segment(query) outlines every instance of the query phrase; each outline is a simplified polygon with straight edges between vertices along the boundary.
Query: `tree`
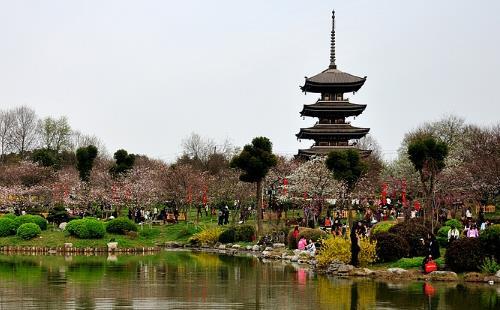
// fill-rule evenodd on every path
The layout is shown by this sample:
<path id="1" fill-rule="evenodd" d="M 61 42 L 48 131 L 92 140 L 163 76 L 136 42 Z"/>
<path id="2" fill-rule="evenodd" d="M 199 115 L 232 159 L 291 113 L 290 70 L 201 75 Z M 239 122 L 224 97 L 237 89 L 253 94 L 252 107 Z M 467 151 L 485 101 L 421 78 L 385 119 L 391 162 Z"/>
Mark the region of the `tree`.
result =
<path id="1" fill-rule="evenodd" d="M 60 117 L 59 119 L 55 119 L 51 117 L 47 117 L 42 120 L 40 120 L 38 125 L 38 129 L 42 143 L 43 148 L 52 150 L 58 153 L 63 150 L 66 150 L 70 148 L 72 131 L 70 126 L 66 117 Z"/>
<path id="2" fill-rule="evenodd" d="M 110 173 L 115 176 L 125 173 L 132 169 L 133 166 L 135 161 L 135 155 L 133 154 L 128 154 L 127 150 L 122 149 L 118 150 L 114 153 L 115 164 L 110 168 Z"/>
<path id="3" fill-rule="evenodd" d="M 446 143 L 438 140 L 431 136 L 422 136 L 424 137 L 419 137 L 410 142 L 408 146 L 408 155 L 410 160 L 419 174 L 426 201 L 428 201 L 431 196 L 434 192 L 435 181 L 438 174 L 446 167 L 445 160 L 448 153 L 448 147 Z"/>
<path id="4" fill-rule="evenodd" d="M 4 156 L 10 149 L 12 141 L 15 121 L 13 111 L 9 110 L 10 111 L 0 111 L 0 159 L 3 161 Z"/>
<path id="5" fill-rule="evenodd" d="M 272 143 L 267 137 L 255 137 L 250 144 L 245 145 L 241 153 L 233 158 L 230 163 L 230 167 L 242 169 L 243 173 L 239 176 L 240 180 L 244 182 L 255 183 L 257 184 L 257 191 L 256 195 L 257 201 L 257 235 L 262 234 L 262 182 L 265 177 L 271 168 L 277 164 L 277 158 L 272 152 Z"/>
<path id="6" fill-rule="evenodd" d="M 21 155 L 24 155 L 26 151 L 30 150 L 34 147 L 36 143 L 37 133 L 37 118 L 36 114 L 34 110 L 25 106 L 21 106 L 13 111 L 14 119 L 14 124 L 12 144 L 13 148 Z"/>
<path id="7" fill-rule="evenodd" d="M 80 179 L 84 182 L 88 182 L 90 178 L 90 173 L 91 173 L 95 158 L 97 157 L 98 152 L 96 146 L 90 145 L 86 147 L 81 147 L 77 150 L 76 154 L 77 162 L 77 169 L 79 172 Z"/>
<path id="8" fill-rule="evenodd" d="M 325 163 L 329 170 L 333 173 L 333 177 L 344 184 L 343 193 L 344 204 L 347 197 L 354 189 L 358 181 L 367 170 L 367 164 L 360 158 L 359 151 L 349 149 L 345 150 L 333 151 L 329 153 Z M 351 216 L 351 212 L 349 212 L 349 219 L 350 227 L 352 221 Z"/>

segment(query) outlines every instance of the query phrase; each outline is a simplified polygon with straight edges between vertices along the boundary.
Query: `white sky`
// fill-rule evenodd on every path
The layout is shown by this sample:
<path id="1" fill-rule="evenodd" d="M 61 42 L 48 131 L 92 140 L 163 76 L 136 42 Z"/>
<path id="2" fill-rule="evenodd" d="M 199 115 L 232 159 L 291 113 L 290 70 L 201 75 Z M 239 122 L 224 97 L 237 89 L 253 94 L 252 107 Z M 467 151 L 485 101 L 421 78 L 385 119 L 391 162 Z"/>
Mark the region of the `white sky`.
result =
<path id="1" fill-rule="evenodd" d="M 24 104 L 34 108 L 41 117 L 67 115 L 73 128 L 99 136 L 111 152 L 122 147 L 132 152 L 172 161 L 181 151 L 181 140 L 193 132 L 221 141 L 227 138 L 240 147 L 256 136 L 263 135 L 272 139 L 276 153 L 291 155 L 312 143 L 307 141 L 298 142 L 294 136 L 300 128 L 314 124 L 314 119 L 302 120 L 299 115 L 302 105 L 312 103 L 318 98 L 316 94 L 303 95 L 299 89 L 305 78 L 326 69 L 329 63 L 329 43 L 332 9 L 336 9 L 337 64 L 340 70 L 368 78 L 364 86 L 350 101 L 369 105 L 364 113 L 352 122 L 355 126 L 371 128 L 371 133 L 381 145 L 386 158 L 393 158 L 404 134 L 422 122 L 435 120 L 446 114 L 455 114 L 466 118 L 469 123 L 492 124 L 500 122 L 498 101 L 500 82 L 500 1 L 388 1 L 358 0 L 340 1 L 134 1 L 0 0 L 0 110 Z"/>

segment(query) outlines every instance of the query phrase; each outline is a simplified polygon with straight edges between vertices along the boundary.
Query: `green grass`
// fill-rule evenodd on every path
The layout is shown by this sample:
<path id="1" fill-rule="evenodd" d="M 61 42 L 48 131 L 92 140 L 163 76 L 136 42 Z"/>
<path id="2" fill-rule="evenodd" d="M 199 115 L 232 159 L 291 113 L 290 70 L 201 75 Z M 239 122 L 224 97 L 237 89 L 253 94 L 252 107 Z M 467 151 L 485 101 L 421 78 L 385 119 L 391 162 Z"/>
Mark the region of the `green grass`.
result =
<path id="1" fill-rule="evenodd" d="M 414 269 L 421 268 L 424 257 L 414 257 L 410 258 L 403 258 L 395 262 L 388 264 L 389 267 L 397 268 L 410 269 Z M 440 257 L 434 261 L 439 265 L 437 266 L 444 266 L 444 258 Z"/>

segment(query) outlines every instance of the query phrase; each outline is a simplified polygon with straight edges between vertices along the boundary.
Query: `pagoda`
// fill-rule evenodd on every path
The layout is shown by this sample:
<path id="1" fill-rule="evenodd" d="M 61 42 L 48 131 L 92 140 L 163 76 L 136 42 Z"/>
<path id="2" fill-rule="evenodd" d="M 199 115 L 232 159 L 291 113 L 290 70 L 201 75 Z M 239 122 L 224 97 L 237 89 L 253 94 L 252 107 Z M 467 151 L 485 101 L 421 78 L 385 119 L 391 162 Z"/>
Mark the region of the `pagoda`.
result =
<path id="1" fill-rule="evenodd" d="M 369 132 L 370 128 L 361 128 L 352 126 L 349 121 L 345 121 L 349 117 L 355 117 L 361 114 L 365 110 L 366 105 L 352 103 L 345 97 L 345 93 L 356 92 L 362 87 L 366 80 L 366 76 L 362 78 L 338 70 L 336 65 L 335 48 L 335 15 L 333 10 L 332 15 L 331 48 L 330 51 L 330 64 L 328 68 L 322 72 L 312 77 L 306 78 L 305 83 L 300 89 L 305 93 L 309 92 L 316 93 L 320 93 L 321 97 L 313 104 L 305 105 L 299 115 L 305 117 L 315 117 L 319 119 L 313 127 L 305 128 L 301 128 L 299 133 L 296 135 L 298 139 L 308 139 L 315 140 L 313 146 L 308 149 L 299 149 L 297 157 L 308 158 L 313 155 L 326 155 L 333 150 L 358 149 L 356 146 L 357 142 L 350 141 L 362 138 Z M 368 155 L 372 151 L 366 150 L 359 150 L 362 155 Z"/>

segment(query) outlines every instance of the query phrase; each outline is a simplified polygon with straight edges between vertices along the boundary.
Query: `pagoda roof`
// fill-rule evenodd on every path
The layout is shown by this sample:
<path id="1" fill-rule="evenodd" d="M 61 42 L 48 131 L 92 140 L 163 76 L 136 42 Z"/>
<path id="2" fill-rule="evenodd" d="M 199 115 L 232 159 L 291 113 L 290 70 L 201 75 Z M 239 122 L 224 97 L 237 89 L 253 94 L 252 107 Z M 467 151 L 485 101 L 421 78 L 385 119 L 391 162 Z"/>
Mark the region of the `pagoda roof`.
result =
<path id="1" fill-rule="evenodd" d="M 312 156 L 324 156 L 328 155 L 331 151 L 346 150 L 350 149 L 357 150 L 361 153 L 359 154 L 364 157 L 370 155 L 372 151 L 370 150 L 365 150 L 359 149 L 354 146 L 312 146 L 311 148 L 307 149 L 299 149 L 298 154 L 296 157 L 303 157 L 308 158 Z"/>
<path id="2" fill-rule="evenodd" d="M 305 92 L 322 93 L 339 93 L 356 92 L 362 87 L 366 80 L 366 76 L 362 78 L 339 70 L 335 67 L 331 67 L 310 78 L 306 78 L 305 83 L 300 89 Z"/>
<path id="3" fill-rule="evenodd" d="M 352 116 L 357 116 L 361 114 L 365 109 L 366 105 L 357 104 L 351 103 L 345 100 L 341 101 L 325 101 L 319 100 L 315 103 L 310 105 L 304 105 L 303 109 L 300 113 L 301 116 L 307 116 L 318 117 L 323 116 L 325 117 L 338 115 L 343 117 Z"/>
<path id="4" fill-rule="evenodd" d="M 340 137 L 348 139 L 359 139 L 365 136 L 369 132 L 370 128 L 360 128 L 352 126 L 349 124 L 324 124 L 317 123 L 313 127 L 305 128 L 301 128 L 298 134 L 295 136 L 300 139 L 318 139 L 323 137 L 325 138 Z"/>

